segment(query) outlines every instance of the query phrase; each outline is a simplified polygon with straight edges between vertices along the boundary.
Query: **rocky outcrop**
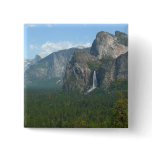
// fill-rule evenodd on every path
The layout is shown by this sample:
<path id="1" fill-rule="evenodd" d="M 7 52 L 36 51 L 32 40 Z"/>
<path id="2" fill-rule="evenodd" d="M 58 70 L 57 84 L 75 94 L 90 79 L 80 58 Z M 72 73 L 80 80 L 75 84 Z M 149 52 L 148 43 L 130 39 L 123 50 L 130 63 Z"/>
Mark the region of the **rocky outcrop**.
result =
<path id="1" fill-rule="evenodd" d="M 115 66 L 115 80 L 117 80 L 121 78 L 124 79 L 128 79 L 128 52 L 126 53 L 121 55 L 116 59 Z"/>
<path id="2" fill-rule="evenodd" d="M 86 52 L 76 51 L 75 52 L 70 62 L 67 64 L 66 71 L 63 81 L 63 86 L 64 90 L 70 91 L 74 90 L 78 90 L 82 92 L 89 86 L 90 86 L 91 80 L 93 78 L 89 77 L 94 74 L 93 73 L 91 69 L 89 67 L 88 63 L 97 63 L 99 62 L 95 56 L 93 56 Z"/>
<path id="3" fill-rule="evenodd" d="M 97 72 L 97 76 L 99 87 L 104 88 L 102 89 L 106 89 L 110 86 L 111 82 L 116 81 L 120 79 L 128 79 L 128 51 L 127 53 L 120 55 L 118 58 L 114 59 L 110 59 L 110 60 L 105 62 L 103 58 L 101 61 L 103 63 L 101 67 Z"/>
<path id="4" fill-rule="evenodd" d="M 116 80 L 123 79 L 128 79 L 128 53 L 123 54 L 119 56 L 119 57 L 115 59 L 111 58 L 103 58 L 100 60 L 96 57 L 93 56 L 88 53 L 76 52 L 73 56 L 72 60 L 67 64 L 67 66 L 65 76 L 63 80 L 63 86 L 64 90 L 69 91 L 78 90 L 82 92 L 84 92 L 88 90 L 92 86 L 93 72 L 96 71 L 97 83 L 97 87 L 104 89 L 106 89 L 110 86 L 111 82 L 118 81 Z"/>
<path id="5" fill-rule="evenodd" d="M 128 35 L 119 31 L 117 31 L 116 30 L 115 35 L 117 38 L 118 43 L 122 44 L 123 45 L 128 46 Z"/>
<path id="6" fill-rule="evenodd" d="M 116 34 L 117 35 L 113 35 L 109 33 L 105 32 L 101 31 L 103 32 L 99 32 L 96 36 L 96 38 L 93 43 L 90 51 L 91 54 L 99 58 L 100 59 L 101 59 L 108 56 L 109 57 L 116 58 L 120 55 L 126 53 L 128 49 L 127 44 L 128 40 L 126 42 L 127 37 L 125 37 L 125 34 L 117 31 Z M 126 45 L 124 45 L 125 43 Z"/>
<path id="7" fill-rule="evenodd" d="M 101 60 L 101 64 L 102 63 L 100 67 L 97 71 L 97 74 L 98 86 L 103 89 L 106 89 L 110 86 L 111 82 L 115 81 L 115 63 L 116 59 L 108 58 L 110 59 L 104 58 Z"/>

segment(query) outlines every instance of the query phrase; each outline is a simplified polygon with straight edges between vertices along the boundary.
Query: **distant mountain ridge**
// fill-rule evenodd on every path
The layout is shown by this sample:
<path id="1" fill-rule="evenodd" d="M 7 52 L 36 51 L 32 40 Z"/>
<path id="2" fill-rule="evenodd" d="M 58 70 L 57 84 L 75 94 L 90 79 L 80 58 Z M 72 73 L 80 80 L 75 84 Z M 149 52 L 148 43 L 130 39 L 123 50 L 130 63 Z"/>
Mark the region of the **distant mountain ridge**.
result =
<path id="1" fill-rule="evenodd" d="M 26 71 L 31 65 L 35 64 L 43 58 L 39 55 L 36 55 L 34 59 L 24 59 L 24 71 Z"/>
<path id="2" fill-rule="evenodd" d="M 61 50 L 50 54 L 37 62 L 34 63 L 36 64 L 31 64 L 29 68 L 25 71 L 25 83 L 26 85 L 30 83 L 32 83 L 33 80 L 49 80 L 53 78 L 60 78 L 62 80 L 63 77 L 65 73 L 66 65 L 71 59 L 73 54 L 75 50 L 80 50 L 86 52 L 87 52 L 91 49 L 89 48 L 71 48 L 69 49 Z"/>

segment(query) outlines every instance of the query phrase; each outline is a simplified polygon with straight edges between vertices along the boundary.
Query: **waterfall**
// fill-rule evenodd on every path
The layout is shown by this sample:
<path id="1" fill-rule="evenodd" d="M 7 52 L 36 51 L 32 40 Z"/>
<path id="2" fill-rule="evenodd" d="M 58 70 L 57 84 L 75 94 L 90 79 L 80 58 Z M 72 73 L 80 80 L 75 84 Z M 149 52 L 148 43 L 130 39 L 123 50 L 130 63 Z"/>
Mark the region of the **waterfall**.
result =
<path id="1" fill-rule="evenodd" d="M 93 78 L 92 87 L 86 92 L 88 93 L 94 90 L 97 86 L 97 80 L 96 76 L 96 72 L 95 70 L 93 74 Z"/>
<path id="2" fill-rule="evenodd" d="M 94 71 L 93 76 L 93 84 L 92 88 L 94 88 L 94 90 L 97 86 L 96 71 Z"/>

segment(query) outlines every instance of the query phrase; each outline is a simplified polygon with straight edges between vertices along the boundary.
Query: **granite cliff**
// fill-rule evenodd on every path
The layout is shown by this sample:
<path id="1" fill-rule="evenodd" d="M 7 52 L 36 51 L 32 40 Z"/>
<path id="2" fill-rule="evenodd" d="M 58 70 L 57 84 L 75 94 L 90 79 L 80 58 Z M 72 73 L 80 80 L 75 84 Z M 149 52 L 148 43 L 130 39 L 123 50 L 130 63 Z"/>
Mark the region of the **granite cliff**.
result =
<path id="1" fill-rule="evenodd" d="M 96 37 L 96 38 L 93 43 L 91 48 L 90 53 L 83 52 L 79 51 L 80 52 L 75 52 L 70 62 L 67 64 L 66 69 L 65 75 L 63 81 L 63 89 L 67 91 L 76 90 L 78 90 L 82 92 L 86 92 L 92 86 L 93 76 L 94 71 L 96 71 L 97 83 L 97 87 L 99 87 L 103 89 L 107 89 L 110 85 L 111 83 L 120 79 L 128 79 L 128 52 L 127 41 L 128 43 L 127 35 L 118 31 L 113 35 L 106 32 L 99 32 Z"/>
<path id="2" fill-rule="evenodd" d="M 128 36 L 124 33 L 122 33 L 117 31 L 116 30 L 115 35 L 109 34 L 111 33 L 103 32 L 104 31 L 100 32 L 96 35 L 96 38 L 93 43 L 91 48 L 90 53 L 91 54 L 99 58 L 100 59 L 104 58 L 102 57 L 107 57 L 107 56 L 109 57 L 116 58 L 120 55 L 126 53 L 128 49 L 127 45 L 123 45 L 125 44 L 123 43 L 127 44 L 125 43 L 127 42 L 125 38 Z"/>
<path id="3" fill-rule="evenodd" d="M 91 75 L 93 74 L 91 69 L 90 68 L 88 63 L 94 63 L 99 64 L 99 62 L 97 58 L 86 52 L 76 51 L 73 56 L 70 62 L 67 64 L 66 69 L 65 75 L 63 81 L 63 86 L 64 90 L 70 91 L 73 90 L 80 90 L 82 92 L 86 89 L 87 89 L 86 87 L 91 85 Z"/>

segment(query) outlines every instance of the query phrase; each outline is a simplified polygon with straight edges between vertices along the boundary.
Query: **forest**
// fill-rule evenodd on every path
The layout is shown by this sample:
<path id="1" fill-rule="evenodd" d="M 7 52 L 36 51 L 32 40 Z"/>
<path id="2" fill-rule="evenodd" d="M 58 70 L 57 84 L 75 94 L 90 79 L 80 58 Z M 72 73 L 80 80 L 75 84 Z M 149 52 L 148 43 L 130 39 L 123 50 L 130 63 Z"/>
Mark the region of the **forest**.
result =
<path id="1" fill-rule="evenodd" d="M 86 94 L 81 93 L 77 90 L 70 92 L 66 92 L 60 88 L 55 89 L 47 88 L 25 88 L 24 91 L 25 98 L 24 102 L 24 117 L 25 115 L 24 124 L 25 127 L 35 127 L 39 128 L 44 127 L 61 128 L 128 128 L 128 81 L 121 79 L 112 83 L 108 90 L 103 90 L 97 87 L 92 93 Z"/>

